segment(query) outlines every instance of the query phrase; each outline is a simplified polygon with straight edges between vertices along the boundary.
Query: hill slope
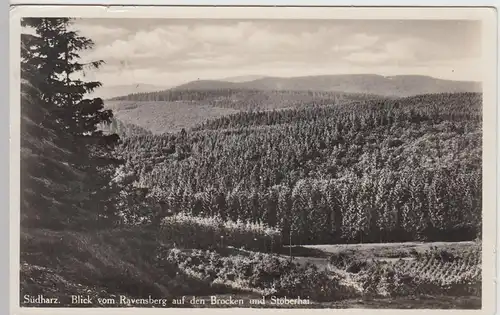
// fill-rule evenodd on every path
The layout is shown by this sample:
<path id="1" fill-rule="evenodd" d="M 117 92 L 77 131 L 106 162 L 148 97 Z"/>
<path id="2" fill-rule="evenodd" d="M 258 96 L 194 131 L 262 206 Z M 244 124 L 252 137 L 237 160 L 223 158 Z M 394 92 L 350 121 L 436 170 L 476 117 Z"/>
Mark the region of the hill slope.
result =
<path id="1" fill-rule="evenodd" d="M 112 107 L 117 117 L 127 123 L 131 123 L 156 133 L 177 131 L 181 128 L 188 128 L 207 119 L 239 111 L 270 110 L 292 108 L 305 108 L 343 104 L 355 101 L 378 100 L 401 97 L 429 94 L 466 92 L 481 92 L 481 84 L 477 82 L 465 82 L 442 80 L 430 77 L 411 75 L 386 77 L 378 75 L 330 75 L 287 78 L 265 77 L 243 82 L 231 82 L 219 80 L 197 80 L 168 90 L 130 94 L 107 101 L 107 106 Z M 198 109 L 202 113 L 195 113 Z"/>
<path id="2" fill-rule="evenodd" d="M 239 111 L 227 108 L 220 108 L 192 102 L 182 102 L 154 101 L 150 102 L 122 101 L 106 101 L 104 106 L 113 110 L 115 118 L 123 123 L 138 126 L 155 134 L 159 134 L 167 132 L 177 132 L 184 128 L 187 129 L 192 127 L 209 119 L 212 119 L 238 112 Z"/>
<path id="3" fill-rule="evenodd" d="M 220 81 L 232 82 L 237 83 L 247 82 L 259 79 L 265 78 L 267 76 L 259 75 L 249 75 L 245 76 L 240 76 L 228 77 L 221 80 Z"/>
<path id="4" fill-rule="evenodd" d="M 227 89 L 229 90 L 208 90 L 204 91 L 198 90 L 176 90 L 154 93 L 145 93 L 130 95 L 124 98 L 105 101 L 105 107 L 113 110 L 116 118 L 128 124 L 133 124 L 155 133 L 174 132 L 179 131 L 183 128 L 188 129 L 207 120 L 242 111 L 255 111 L 280 110 L 290 108 L 308 108 L 335 105 L 375 99 L 379 100 L 386 99 L 376 96 L 361 94 L 350 94 L 335 92 L 269 91 Z"/>

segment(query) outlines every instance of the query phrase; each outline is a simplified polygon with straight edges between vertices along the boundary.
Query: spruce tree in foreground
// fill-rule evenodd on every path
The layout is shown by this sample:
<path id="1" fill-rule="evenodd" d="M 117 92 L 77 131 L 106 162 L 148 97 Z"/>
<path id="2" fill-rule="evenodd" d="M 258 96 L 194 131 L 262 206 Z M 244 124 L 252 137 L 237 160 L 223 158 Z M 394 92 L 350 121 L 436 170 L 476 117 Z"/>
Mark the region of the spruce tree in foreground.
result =
<path id="1" fill-rule="evenodd" d="M 115 135 L 106 135 L 97 129 L 98 124 L 111 122 L 113 112 L 104 109 L 103 102 L 100 98 L 88 99 L 84 96 L 100 86 L 100 82 L 85 82 L 78 78 L 83 70 L 99 68 L 103 61 L 80 63 L 80 52 L 94 47 L 90 39 L 81 36 L 71 29 L 72 20 L 68 18 L 24 18 L 21 25 L 35 32 L 22 34 L 22 44 L 21 65 L 24 84 L 22 88 L 24 95 L 22 99 L 22 148 L 24 157 L 31 157 L 22 161 L 22 194 L 31 194 L 34 201 L 28 206 L 23 204 L 21 212 L 25 225 L 32 225 L 59 228 L 71 226 L 82 228 L 90 228 L 107 227 L 115 221 L 117 214 L 113 206 L 115 202 L 115 191 L 109 184 L 110 178 L 120 161 L 113 158 L 110 153 L 113 146 L 120 139 Z M 50 148 L 39 149 L 41 145 L 46 145 L 51 143 Z M 73 173 L 77 178 L 67 176 L 66 171 Z M 53 163 L 45 163 L 48 159 Z"/>

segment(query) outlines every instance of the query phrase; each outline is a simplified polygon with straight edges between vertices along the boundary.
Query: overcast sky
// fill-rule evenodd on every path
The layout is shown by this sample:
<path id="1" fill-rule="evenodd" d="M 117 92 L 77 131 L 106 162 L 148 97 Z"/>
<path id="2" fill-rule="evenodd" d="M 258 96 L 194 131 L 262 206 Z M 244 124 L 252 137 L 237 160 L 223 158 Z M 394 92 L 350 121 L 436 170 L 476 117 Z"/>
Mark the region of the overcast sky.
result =
<path id="1" fill-rule="evenodd" d="M 455 80 L 481 80 L 481 23 L 474 21 L 444 21 L 406 20 L 402 21 L 378 20 L 371 21 L 363 20 L 253 20 L 249 21 L 231 20 L 79 19 L 74 25 L 82 35 L 87 36 L 95 42 L 95 48 L 83 55 L 85 59 L 103 59 L 107 64 L 98 71 L 87 74 L 87 78 L 98 79 L 108 88 L 121 85 L 138 84 L 150 84 L 158 86 L 173 86 L 197 79 L 216 79 L 236 76 L 257 75 L 280 76 L 298 76 L 322 74 L 369 73 L 385 75 L 406 74 L 420 74 Z"/>

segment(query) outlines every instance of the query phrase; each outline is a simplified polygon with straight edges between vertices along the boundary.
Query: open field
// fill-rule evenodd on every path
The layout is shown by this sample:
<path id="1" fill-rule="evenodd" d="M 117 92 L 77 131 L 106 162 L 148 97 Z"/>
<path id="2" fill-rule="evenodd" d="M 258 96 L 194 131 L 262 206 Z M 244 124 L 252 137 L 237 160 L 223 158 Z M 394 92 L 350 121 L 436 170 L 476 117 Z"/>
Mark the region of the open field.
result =
<path id="1" fill-rule="evenodd" d="M 201 102 L 191 102 L 175 101 L 171 102 L 165 101 L 105 101 L 105 106 L 113 111 L 116 118 L 126 123 L 136 125 L 152 132 L 156 134 L 168 132 L 177 132 L 184 128 L 187 129 L 211 119 L 238 112 L 237 110 L 206 105 Z"/>

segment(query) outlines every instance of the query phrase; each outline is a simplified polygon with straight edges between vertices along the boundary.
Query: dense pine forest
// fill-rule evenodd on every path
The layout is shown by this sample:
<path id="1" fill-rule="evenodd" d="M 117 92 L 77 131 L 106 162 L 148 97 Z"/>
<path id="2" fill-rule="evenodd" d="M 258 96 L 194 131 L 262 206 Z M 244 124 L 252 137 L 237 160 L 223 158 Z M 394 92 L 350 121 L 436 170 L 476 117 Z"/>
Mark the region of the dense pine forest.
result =
<path id="1" fill-rule="evenodd" d="M 177 102 L 177 108 L 192 110 L 214 108 L 218 113 L 180 116 L 194 119 L 179 131 L 154 133 L 145 126 L 119 120 L 101 98 L 87 97 L 102 83 L 75 78 L 85 69 L 97 70 L 105 61 L 81 62 L 80 52 L 94 48 L 93 41 L 72 30 L 72 18 L 28 18 L 21 23 L 31 31 L 22 34 L 21 57 L 21 106 L 20 305 L 27 307 L 182 307 L 175 301 L 184 296 L 196 296 L 209 301 L 216 295 L 246 299 L 245 307 L 276 307 L 275 299 L 308 299 L 303 307 L 349 308 L 359 306 L 359 301 L 371 301 L 369 307 L 413 307 L 452 308 L 481 308 L 482 152 L 482 94 L 474 92 L 426 94 L 404 97 L 322 91 L 234 89 L 180 89 L 123 96 L 112 102 L 126 102 L 129 110 L 139 109 L 146 102 L 158 102 L 154 110 L 161 110 L 162 102 Z M 70 295 L 84 295 L 91 300 L 86 306 L 73 301 Z M 58 298 L 59 304 L 46 304 L 38 296 Z M 263 306 L 248 305 L 249 298 L 265 299 Z"/>
<path id="2" fill-rule="evenodd" d="M 350 242 L 429 241 L 471 240 L 475 238 L 481 229 L 481 95 L 472 93 L 418 96 L 388 101 L 367 101 L 338 106 L 259 112 L 244 112 L 209 121 L 188 131 L 164 135 L 140 135 L 124 138 L 118 152 L 127 162 L 122 171 L 136 174 L 140 185 L 147 188 L 171 212 L 186 211 L 194 215 L 218 215 L 225 219 L 259 222 L 281 229 L 286 240 L 291 232 L 293 244 Z"/>

